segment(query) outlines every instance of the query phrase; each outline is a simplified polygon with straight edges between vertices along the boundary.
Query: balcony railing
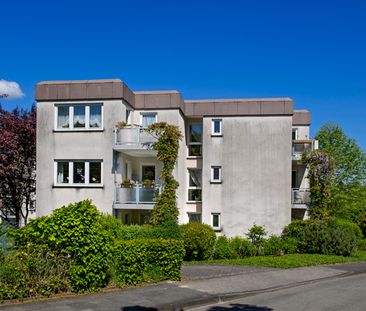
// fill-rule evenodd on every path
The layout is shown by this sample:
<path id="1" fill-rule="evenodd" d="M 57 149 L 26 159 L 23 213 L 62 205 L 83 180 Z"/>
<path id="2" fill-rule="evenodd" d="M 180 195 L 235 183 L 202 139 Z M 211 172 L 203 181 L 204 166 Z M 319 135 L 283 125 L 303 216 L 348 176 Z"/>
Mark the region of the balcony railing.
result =
<path id="1" fill-rule="evenodd" d="M 126 147 L 128 149 L 134 148 L 151 150 L 153 145 L 158 139 L 148 132 L 143 128 L 139 126 L 131 125 L 121 129 L 115 127 L 115 139 L 114 141 L 116 146 L 122 147 Z"/>
<path id="2" fill-rule="evenodd" d="M 307 151 L 311 151 L 317 149 L 318 149 L 317 143 L 319 143 L 316 140 L 312 139 L 308 140 L 293 140 L 292 149 L 292 159 L 298 161 L 300 161 L 302 157 L 302 154 Z"/>
<path id="3" fill-rule="evenodd" d="M 115 192 L 115 204 L 154 204 L 156 201 L 156 196 L 160 194 L 162 190 L 162 185 L 148 185 L 146 186 L 142 184 L 135 184 L 135 185 L 116 187 Z"/>
<path id="4" fill-rule="evenodd" d="M 291 200 L 293 205 L 298 205 L 296 204 L 303 205 L 309 205 L 310 203 L 310 190 L 308 189 L 297 189 L 293 188 L 292 191 L 292 200 Z"/>

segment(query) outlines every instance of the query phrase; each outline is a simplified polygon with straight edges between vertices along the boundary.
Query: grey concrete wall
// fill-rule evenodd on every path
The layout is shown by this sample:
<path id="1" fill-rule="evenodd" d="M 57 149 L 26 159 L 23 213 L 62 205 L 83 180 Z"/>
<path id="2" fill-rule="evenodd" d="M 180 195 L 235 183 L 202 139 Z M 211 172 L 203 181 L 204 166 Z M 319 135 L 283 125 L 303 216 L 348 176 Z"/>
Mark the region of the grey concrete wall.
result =
<path id="1" fill-rule="evenodd" d="M 282 116 L 267 117 L 224 117 L 222 123 L 223 137 L 211 137 L 211 118 L 204 118 L 203 123 L 203 195 L 202 219 L 204 223 L 211 224 L 211 213 L 221 213 L 221 233 L 229 236 L 242 235 L 255 223 L 259 225 L 264 225 L 269 233 L 279 234 L 284 226 L 291 221 L 291 138 L 292 116 Z M 210 184 L 210 173 L 212 164 L 222 166 L 222 184 Z"/>
<path id="2" fill-rule="evenodd" d="M 36 204 L 37 212 L 37 216 L 49 215 L 53 210 L 71 202 L 87 199 L 91 199 L 102 212 L 108 213 L 112 213 L 112 209 L 114 190 L 114 173 L 113 160 L 114 126 L 118 120 L 125 120 L 126 106 L 121 100 L 112 100 L 108 101 L 96 101 L 103 102 L 104 110 L 104 130 L 100 132 L 79 132 L 75 131 L 71 132 L 54 132 L 55 125 L 54 124 L 54 102 L 41 102 L 37 104 L 37 200 Z M 103 188 L 65 188 L 54 187 L 54 160 L 58 159 L 73 160 L 83 159 L 84 160 L 97 159 L 103 160 Z M 87 101 L 91 103 L 94 101 Z"/>

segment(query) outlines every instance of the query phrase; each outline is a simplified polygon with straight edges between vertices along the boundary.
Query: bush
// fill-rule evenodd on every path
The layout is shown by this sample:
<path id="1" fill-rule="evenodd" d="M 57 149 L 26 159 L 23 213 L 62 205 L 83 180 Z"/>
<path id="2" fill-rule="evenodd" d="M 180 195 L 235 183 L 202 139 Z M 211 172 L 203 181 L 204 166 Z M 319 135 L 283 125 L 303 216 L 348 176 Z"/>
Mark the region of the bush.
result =
<path id="1" fill-rule="evenodd" d="M 287 254 L 294 254 L 298 252 L 298 243 L 299 243 L 297 239 L 295 238 L 288 237 L 286 238 L 282 238 L 283 242 L 283 249 L 286 255 Z"/>
<path id="2" fill-rule="evenodd" d="M 209 259 L 212 254 L 216 239 L 216 236 L 214 231 L 209 225 L 197 223 L 189 223 L 181 226 L 182 234 L 182 238 L 184 242 L 185 252 L 185 260 L 202 260 Z"/>
<path id="3" fill-rule="evenodd" d="M 264 238 L 267 233 L 265 230 L 266 229 L 262 226 L 259 226 L 255 224 L 249 229 L 249 230 L 247 234 L 246 234 L 248 238 L 252 243 L 252 244 L 256 246 L 256 247 L 261 246 L 261 244 L 264 240 Z"/>
<path id="4" fill-rule="evenodd" d="M 48 217 L 42 217 L 37 219 L 17 232 L 15 236 L 16 243 L 18 247 L 23 247 L 28 244 L 34 245 L 38 245 L 44 250 L 49 250 L 72 258 L 73 262 L 69 274 L 72 290 L 78 292 L 105 286 L 108 282 L 108 270 L 111 262 L 113 245 L 113 238 L 102 224 L 106 222 L 96 208 L 88 199 L 84 201 L 75 203 L 56 210 Z"/>
<path id="5" fill-rule="evenodd" d="M 234 254 L 231 248 L 230 242 L 228 238 L 224 235 L 219 237 L 218 238 L 215 245 L 212 257 L 215 259 L 229 259 L 234 257 Z"/>
<path id="6" fill-rule="evenodd" d="M 176 280 L 180 280 L 180 271 L 184 255 L 184 247 L 182 242 L 177 240 L 151 239 L 139 239 L 135 240 L 127 240 L 121 242 L 117 250 L 115 265 L 115 278 L 120 285 L 138 284 L 149 278 L 151 274 L 150 269 L 153 273 L 159 270 L 162 279 Z"/>
<path id="7" fill-rule="evenodd" d="M 230 240 L 230 247 L 233 254 L 232 256 L 236 258 L 241 258 L 255 256 L 257 252 L 257 250 L 255 246 L 250 242 L 245 239 L 239 237 L 235 237 L 231 239 Z"/>
<path id="8" fill-rule="evenodd" d="M 326 220 L 298 221 L 289 225 L 284 229 L 283 236 L 285 238 L 296 238 L 298 241 L 298 248 L 299 252 L 306 253 L 332 254 L 337 255 L 349 256 L 356 251 L 362 235 L 360 228 L 355 223 L 340 219 L 328 219 Z"/>
<path id="9" fill-rule="evenodd" d="M 266 241 L 265 239 L 263 243 L 264 253 L 266 255 L 274 255 L 278 256 L 284 254 L 285 251 L 284 250 L 285 246 L 283 245 L 285 244 L 283 240 L 279 237 L 274 235 L 271 235 Z"/>
<path id="10" fill-rule="evenodd" d="M 49 252 L 40 252 L 37 250 L 24 249 L 24 250 L 11 253 L 5 256 L 0 266 L 0 300 L 22 298 L 29 296 L 44 295 L 48 296 L 52 294 L 69 291 L 70 285 L 68 278 L 68 274 L 72 262 L 70 258 Z"/>

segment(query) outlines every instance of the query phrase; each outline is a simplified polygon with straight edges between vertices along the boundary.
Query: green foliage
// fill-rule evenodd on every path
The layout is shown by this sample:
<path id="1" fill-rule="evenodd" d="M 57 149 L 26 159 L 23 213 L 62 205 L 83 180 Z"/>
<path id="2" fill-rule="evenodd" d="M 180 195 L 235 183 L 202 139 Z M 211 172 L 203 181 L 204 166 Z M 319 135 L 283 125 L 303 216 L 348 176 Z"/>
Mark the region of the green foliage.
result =
<path id="1" fill-rule="evenodd" d="M 118 246 L 115 257 L 115 278 L 120 285 L 138 284 L 151 278 L 150 270 L 152 270 L 155 275 L 157 270 L 162 279 L 176 280 L 180 280 L 180 271 L 184 255 L 184 247 L 182 242 L 177 240 L 151 239 L 138 239 L 136 240 L 132 240 L 122 241 Z"/>
<path id="2" fill-rule="evenodd" d="M 149 126 L 147 130 L 154 135 L 158 137 L 158 141 L 152 146 L 157 152 L 157 159 L 163 163 L 163 168 L 160 175 L 163 182 L 163 192 L 156 198 L 156 202 L 153 209 L 151 217 L 151 221 L 153 225 L 162 224 L 168 221 L 173 221 L 177 222 L 179 212 L 176 205 L 176 190 L 179 185 L 177 181 L 174 178 L 172 173 L 178 156 L 179 147 L 179 143 L 183 136 L 178 126 L 170 125 L 164 122 L 156 123 Z"/>
<path id="3" fill-rule="evenodd" d="M 319 149 L 331 156 L 334 160 L 334 176 L 333 181 L 335 186 L 354 185 L 358 185 L 365 184 L 366 180 L 366 154 L 360 147 L 355 140 L 347 136 L 339 125 L 330 123 L 329 123 L 322 126 L 317 133 L 315 138 L 319 140 Z"/>
<path id="4" fill-rule="evenodd" d="M 229 258 L 233 258 L 234 254 L 231 247 L 229 239 L 224 235 L 217 238 L 212 257 L 215 259 L 222 259 Z"/>
<path id="5" fill-rule="evenodd" d="M 298 248 L 299 252 L 304 253 L 332 254 L 346 256 L 350 256 L 356 251 L 362 236 L 361 231 L 357 225 L 349 221 L 338 219 L 329 219 L 325 220 L 299 221 L 292 223 L 285 228 L 283 232 L 283 238 L 294 238 L 298 240 Z"/>
<path id="6" fill-rule="evenodd" d="M 51 252 L 42 252 L 32 247 L 7 254 L 2 260 L 0 266 L 0 301 L 7 299 L 23 298 L 29 296 L 44 295 L 48 296 L 52 294 L 69 291 L 70 287 L 68 275 L 72 262 L 69 257 Z"/>
<path id="7" fill-rule="evenodd" d="M 257 247 L 261 245 L 261 244 L 264 240 L 264 238 L 267 233 L 265 230 L 264 226 L 259 226 L 255 224 L 254 224 L 249 230 L 247 234 L 246 235 L 252 243 L 254 245 Z"/>
<path id="8" fill-rule="evenodd" d="M 283 255 L 285 251 L 285 244 L 284 240 L 277 236 L 273 235 L 270 236 L 270 237 L 263 242 L 264 254 L 267 255 L 274 255 L 276 256 Z"/>
<path id="9" fill-rule="evenodd" d="M 315 150 L 311 152 L 305 152 L 302 157 L 302 162 L 308 166 L 308 176 L 310 184 L 310 192 L 311 204 L 309 210 L 309 215 L 311 219 L 322 219 L 330 216 L 329 208 L 331 200 L 331 189 L 333 173 L 334 161 L 331 156 L 326 153 L 322 152 L 318 150 Z"/>
<path id="10" fill-rule="evenodd" d="M 37 219 L 17 232 L 15 235 L 16 243 L 18 247 L 29 245 L 38 245 L 45 250 L 50 250 L 61 254 L 65 256 L 70 256 L 73 261 L 69 274 L 72 288 L 73 291 L 83 291 L 91 289 L 95 289 L 106 285 L 108 281 L 108 271 L 112 254 L 113 238 L 104 226 L 106 222 L 96 208 L 88 199 L 84 201 L 75 203 L 56 210 L 48 217 L 42 217 Z"/>
<path id="11" fill-rule="evenodd" d="M 210 258 L 212 254 L 216 240 L 216 236 L 214 231 L 209 225 L 197 223 L 189 223 L 181 226 L 182 232 L 182 238 L 184 243 L 185 249 L 185 260 L 204 260 Z"/>
<path id="12" fill-rule="evenodd" d="M 243 238 L 237 237 L 235 237 L 230 239 L 230 246 L 233 254 L 233 258 L 241 258 L 255 256 L 257 252 L 257 250 L 255 246 L 250 242 Z"/>

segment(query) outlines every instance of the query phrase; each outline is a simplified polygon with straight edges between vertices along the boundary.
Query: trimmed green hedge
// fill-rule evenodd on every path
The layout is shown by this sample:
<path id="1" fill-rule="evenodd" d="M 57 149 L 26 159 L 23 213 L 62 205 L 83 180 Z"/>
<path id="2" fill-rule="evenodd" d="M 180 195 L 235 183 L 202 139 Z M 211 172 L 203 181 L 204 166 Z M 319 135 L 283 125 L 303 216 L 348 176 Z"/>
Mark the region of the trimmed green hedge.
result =
<path id="1" fill-rule="evenodd" d="M 143 282 L 148 271 L 152 266 L 159 269 L 161 271 L 163 279 L 176 280 L 180 280 L 180 271 L 184 255 L 184 246 L 182 242 L 177 240 L 151 239 L 139 239 L 135 240 L 128 240 L 120 242 L 120 243 L 116 250 L 115 259 L 115 277 L 119 283 L 124 285 L 137 284 Z"/>

